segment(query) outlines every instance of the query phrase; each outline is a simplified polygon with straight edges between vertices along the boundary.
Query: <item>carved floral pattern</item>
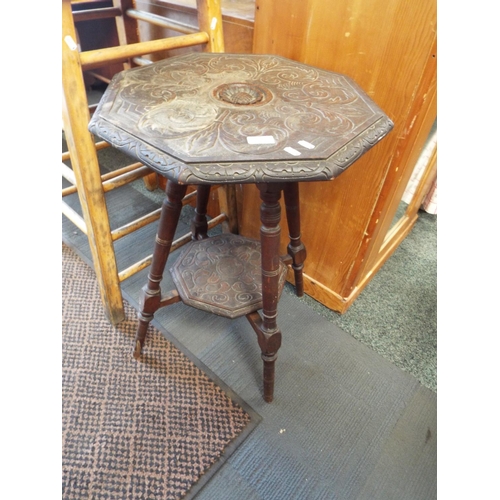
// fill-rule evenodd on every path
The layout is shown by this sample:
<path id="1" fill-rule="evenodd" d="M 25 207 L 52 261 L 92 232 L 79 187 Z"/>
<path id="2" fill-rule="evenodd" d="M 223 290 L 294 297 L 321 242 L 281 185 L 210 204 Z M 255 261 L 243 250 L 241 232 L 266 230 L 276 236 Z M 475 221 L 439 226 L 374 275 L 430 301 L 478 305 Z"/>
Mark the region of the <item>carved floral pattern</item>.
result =
<path id="1" fill-rule="evenodd" d="M 183 251 L 170 271 L 179 292 L 184 302 L 198 308 L 231 318 L 237 317 L 262 308 L 262 290 L 261 251 L 260 242 L 232 234 L 223 234 L 206 239 L 190 243 Z M 283 289 L 287 271 L 286 267 L 280 260 L 279 273 L 279 294 Z"/>
<path id="2" fill-rule="evenodd" d="M 183 183 L 239 182 L 280 181 L 291 177 L 295 180 L 329 179 L 339 174 L 392 129 L 393 124 L 363 91 L 346 76 L 318 69 L 276 56 L 261 56 L 194 53 L 165 60 L 155 64 L 122 72 L 113 79 L 89 125 L 91 131 L 168 177 Z"/>

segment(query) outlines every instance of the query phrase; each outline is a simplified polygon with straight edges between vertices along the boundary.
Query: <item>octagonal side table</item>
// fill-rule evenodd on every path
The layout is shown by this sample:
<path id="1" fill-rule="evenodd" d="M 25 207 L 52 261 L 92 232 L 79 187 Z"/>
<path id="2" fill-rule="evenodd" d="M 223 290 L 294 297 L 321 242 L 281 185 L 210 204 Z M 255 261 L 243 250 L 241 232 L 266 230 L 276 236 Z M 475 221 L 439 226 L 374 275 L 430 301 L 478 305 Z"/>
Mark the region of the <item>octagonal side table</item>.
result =
<path id="1" fill-rule="evenodd" d="M 303 294 L 302 271 L 307 252 L 301 238 L 299 203 L 299 181 L 327 181 L 339 175 L 386 135 L 393 127 L 392 122 L 358 86 L 346 76 L 322 70 L 280 57 L 267 55 L 187 54 L 123 72 L 113 78 L 89 124 L 90 131 L 167 178 L 166 195 L 163 205 L 147 284 L 144 288 L 134 355 L 140 357 L 149 323 L 159 308 L 181 301 L 190 306 L 231 318 L 246 316 L 256 333 L 263 360 L 264 399 L 269 402 L 273 400 L 275 361 L 283 338 L 277 323 L 277 308 L 288 265 L 294 269 L 297 296 Z M 259 188 L 262 204 L 260 242 L 229 233 L 209 238 L 206 211 L 211 185 L 253 183 Z M 177 289 L 163 294 L 160 286 L 182 207 L 182 200 L 190 183 L 197 186 L 196 210 L 191 230 L 193 240 L 185 247 L 171 271 Z M 279 255 L 281 208 L 279 201 L 283 192 L 290 240 L 285 257 Z"/>

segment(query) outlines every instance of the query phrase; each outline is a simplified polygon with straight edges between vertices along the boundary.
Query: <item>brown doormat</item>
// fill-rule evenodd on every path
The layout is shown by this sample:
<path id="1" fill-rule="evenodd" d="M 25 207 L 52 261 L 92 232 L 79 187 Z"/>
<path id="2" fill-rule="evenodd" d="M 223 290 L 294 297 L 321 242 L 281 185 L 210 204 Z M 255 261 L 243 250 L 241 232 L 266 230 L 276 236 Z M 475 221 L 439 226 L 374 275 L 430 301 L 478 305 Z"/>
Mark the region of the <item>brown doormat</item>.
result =
<path id="1" fill-rule="evenodd" d="M 125 302 L 126 320 L 113 327 L 105 317 L 94 272 L 70 248 L 62 246 L 62 425 L 62 466 L 63 500 L 102 499 L 176 499 L 194 495 L 217 468 L 214 464 L 226 460 L 228 452 L 242 436 L 248 434 L 253 416 L 216 384 L 182 352 L 154 328 L 150 329 L 142 360 L 138 362 L 132 357 L 133 343 L 137 322 L 135 310 Z"/>

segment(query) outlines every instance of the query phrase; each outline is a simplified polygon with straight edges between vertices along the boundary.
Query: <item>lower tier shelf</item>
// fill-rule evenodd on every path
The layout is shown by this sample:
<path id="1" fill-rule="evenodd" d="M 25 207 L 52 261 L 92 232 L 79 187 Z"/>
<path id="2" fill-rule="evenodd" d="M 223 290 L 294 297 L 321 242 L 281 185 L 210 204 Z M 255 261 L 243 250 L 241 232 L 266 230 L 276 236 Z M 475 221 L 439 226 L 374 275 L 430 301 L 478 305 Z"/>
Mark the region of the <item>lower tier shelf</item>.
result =
<path id="1" fill-rule="evenodd" d="M 250 313 L 262 308 L 261 246 L 259 241 L 228 233 L 189 243 L 184 249 L 170 271 L 182 301 L 190 306 L 229 318 L 236 318 Z M 278 298 L 281 294 L 285 283 L 287 272 L 287 267 L 280 259 L 278 271 L 279 275 Z"/>

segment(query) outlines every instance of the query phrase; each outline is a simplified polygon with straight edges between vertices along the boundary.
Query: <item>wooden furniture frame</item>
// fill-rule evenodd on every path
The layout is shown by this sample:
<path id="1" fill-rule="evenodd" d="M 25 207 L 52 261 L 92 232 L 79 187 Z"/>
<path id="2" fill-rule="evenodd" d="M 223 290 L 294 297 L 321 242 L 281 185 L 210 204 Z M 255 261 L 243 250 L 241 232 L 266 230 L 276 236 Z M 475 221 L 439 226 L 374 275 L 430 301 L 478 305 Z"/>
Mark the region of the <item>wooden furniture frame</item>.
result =
<path id="1" fill-rule="evenodd" d="M 255 3 L 249 0 L 235 2 L 231 0 L 221 0 L 221 4 L 225 52 L 230 53 L 251 53 L 253 40 L 253 26 Z M 137 8 L 151 13 L 161 17 L 166 17 L 182 24 L 192 25 L 196 23 L 195 0 L 136 0 Z M 143 40 L 157 39 L 175 35 L 175 33 L 159 25 L 144 23 L 140 25 L 140 35 Z M 176 49 L 165 54 L 159 53 L 151 56 L 152 60 L 157 60 L 186 53 L 186 49 Z M 195 48 L 190 50 L 199 50 Z"/>
<path id="2" fill-rule="evenodd" d="M 273 399 L 274 367 L 282 335 L 277 323 L 278 303 L 289 267 L 295 278 L 297 295 L 303 295 L 303 272 L 306 250 L 301 238 L 298 181 L 327 181 L 343 174 L 369 150 L 377 145 L 393 129 L 393 123 L 357 84 L 348 77 L 275 56 L 227 54 L 188 54 L 157 62 L 152 66 L 124 71 L 113 78 L 89 124 L 90 131 L 137 161 L 142 161 L 168 180 L 148 278 L 140 303 L 135 357 L 140 357 L 149 324 L 158 309 L 180 301 L 205 311 L 231 318 L 246 316 L 257 335 L 263 361 L 264 399 L 269 402 Z M 258 241 L 230 233 L 208 237 L 207 208 L 210 186 L 244 183 L 260 194 L 260 232 Z M 198 195 L 189 246 L 181 252 L 170 271 L 177 290 L 162 293 L 161 285 L 188 185 L 196 186 Z M 287 252 L 280 253 L 281 197 L 283 193 L 288 229 Z"/>
<path id="3" fill-rule="evenodd" d="M 216 237 L 223 244 L 217 246 L 219 252 L 225 252 L 221 248 L 228 248 L 227 255 L 232 253 L 232 241 L 237 240 L 234 246 L 240 249 L 244 246 L 250 249 L 248 253 L 260 253 L 261 275 L 256 273 L 252 277 L 254 281 L 262 290 L 262 300 L 249 304 L 237 302 L 237 311 L 234 303 L 224 311 L 227 317 L 236 317 L 245 315 L 257 336 L 263 362 L 263 397 L 266 402 L 272 402 L 274 396 L 275 364 L 282 339 L 282 333 L 277 324 L 277 311 L 279 298 L 284 287 L 287 265 L 292 266 L 296 277 L 296 296 L 303 296 L 302 273 L 306 252 L 300 238 L 299 196 L 297 183 L 261 183 L 259 187 L 262 202 L 260 216 L 262 225 L 260 237 L 260 249 L 252 245 L 253 241 L 232 234 L 232 239 Z M 181 301 L 207 311 L 222 314 L 216 302 L 199 301 L 183 293 L 182 280 L 182 271 L 172 270 L 173 276 L 178 288 L 163 294 L 160 286 L 174 236 L 187 187 L 168 180 L 166 190 L 167 196 L 163 206 L 159 228 L 155 243 L 153 260 L 147 283 L 143 290 L 143 296 L 139 318 L 134 355 L 136 359 L 140 358 L 150 322 L 158 309 Z M 208 238 L 206 216 L 209 186 L 198 186 L 198 192 L 205 192 L 206 196 L 198 196 L 196 215 L 192 228 L 193 245 Z M 290 241 L 288 254 L 280 257 L 279 248 L 281 209 L 279 202 L 282 192 L 284 193 Z M 220 282 L 232 282 L 231 271 L 228 276 L 215 265 L 210 268 L 212 275 L 217 274 Z M 195 274 L 199 271 L 207 272 L 206 268 L 191 265 L 188 274 Z M 199 248 L 191 246 L 188 250 L 197 255 L 203 252 Z M 176 266 L 183 263 L 184 258 L 182 254 L 177 261 Z M 256 309 L 262 309 L 261 315 Z"/>
<path id="4" fill-rule="evenodd" d="M 418 216 L 418 210 L 411 209 L 393 230 L 392 224 L 406 186 L 437 116 L 437 18 L 435 1 L 409 2 L 402 0 L 377 0 L 362 3 L 351 0 L 339 0 L 334 7 L 324 0 L 301 2 L 293 0 L 276 0 L 272 2 L 257 2 L 254 31 L 254 53 L 281 55 L 311 65 L 349 75 L 380 105 L 395 124 L 394 131 L 380 146 L 366 155 L 344 175 L 330 183 L 301 184 L 302 215 L 303 227 L 308 230 L 302 235 L 308 249 L 308 263 L 304 278 L 304 291 L 326 306 L 340 313 L 346 312 L 369 282 L 411 229 Z M 241 195 L 240 234 L 254 238 L 259 232 L 258 222 L 247 216 L 259 205 L 259 199 L 251 189 L 244 188 Z M 282 248 L 287 244 L 283 238 Z"/>
<path id="5" fill-rule="evenodd" d="M 123 270 L 118 270 L 114 249 L 114 241 L 159 219 L 160 209 L 112 231 L 106 205 L 105 193 L 141 178 L 145 179 L 147 185 L 152 189 L 156 186 L 156 175 L 149 167 L 137 162 L 108 174 L 101 176 L 97 151 L 110 145 L 105 142 L 96 142 L 87 128 L 92 110 L 88 103 L 83 73 L 114 63 L 123 63 L 125 68 L 152 62 L 142 56 L 180 47 L 203 46 L 206 52 L 224 52 L 224 44 L 219 0 L 197 0 L 199 29 L 195 30 L 135 9 L 133 0 L 113 0 L 113 8 L 90 9 L 73 13 L 71 4 L 92 3 L 67 0 L 62 0 L 62 45 L 63 129 L 69 150 L 62 155 L 63 162 L 70 159 L 71 167 L 62 163 L 62 175 L 73 186 L 63 189 L 62 213 L 78 227 L 88 238 L 94 266 L 105 311 L 111 323 L 116 324 L 124 319 L 123 301 L 120 284 L 123 280 L 145 268 L 151 263 L 152 255 Z M 84 20 L 109 18 L 115 18 L 120 45 L 83 52 L 79 50 L 75 23 Z M 138 20 L 158 24 L 181 33 L 179 36 L 141 42 L 138 38 Z M 219 191 L 219 204 L 223 213 L 214 223 L 225 223 L 225 230 L 237 231 L 234 212 L 234 194 L 225 188 Z M 81 216 L 65 202 L 64 197 L 76 192 L 78 193 L 83 215 Z M 183 203 L 189 202 L 197 193 L 190 193 Z M 179 246 L 190 240 L 183 238 L 174 245 Z M 103 79 L 97 72 L 93 74 L 98 78 Z"/>

